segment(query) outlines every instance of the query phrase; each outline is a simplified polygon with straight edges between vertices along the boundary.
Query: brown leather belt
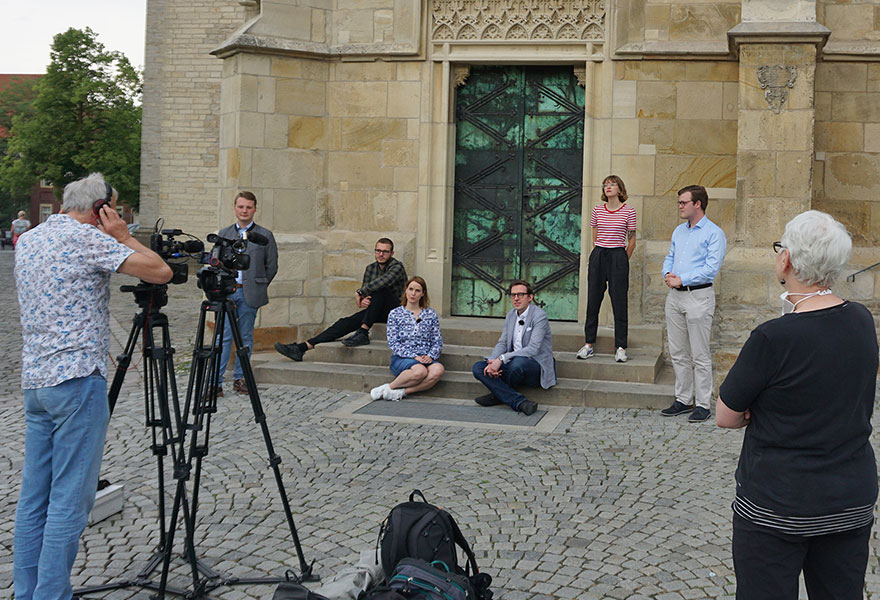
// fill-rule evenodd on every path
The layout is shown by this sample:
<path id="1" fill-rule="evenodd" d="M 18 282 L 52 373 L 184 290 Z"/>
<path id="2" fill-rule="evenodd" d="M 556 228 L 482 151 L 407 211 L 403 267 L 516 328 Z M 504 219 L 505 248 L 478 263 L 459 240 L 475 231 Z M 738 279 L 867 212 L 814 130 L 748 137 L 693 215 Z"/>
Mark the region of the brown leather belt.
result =
<path id="1" fill-rule="evenodd" d="M 679 291 L 691 291 L 708 288 L 708 287 L 712 287 L 713 283 L 708 283 L 704 284 L 689 286 L 682 286 L 675 288 L 671 288 Z"/>

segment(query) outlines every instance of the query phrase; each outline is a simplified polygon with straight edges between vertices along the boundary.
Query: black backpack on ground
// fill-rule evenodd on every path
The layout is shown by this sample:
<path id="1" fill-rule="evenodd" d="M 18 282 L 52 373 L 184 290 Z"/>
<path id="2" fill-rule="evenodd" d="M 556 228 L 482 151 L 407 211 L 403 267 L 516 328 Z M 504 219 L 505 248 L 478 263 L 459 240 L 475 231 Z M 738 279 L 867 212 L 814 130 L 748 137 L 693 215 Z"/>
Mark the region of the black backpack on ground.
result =
<path id="1" fill-rule="evenodd" d="M 490 600 L 492 596 L 490 576 L 479 572 L 473 552 L 454 519 L 448 512 L 428 503 L 421 490 L 414 490 L 409 497 L 409 501 L 397 505 L 391 511 L 380 529 L 377 547 L 381 546 L 381 563 L 387 578 L 392 577 L 399 562 L 405 558 L 419 559 L 429 564 L 440 561 L 446 566 L 449 572 L 469 578 L 477 599 Z M 466 568 L 462 568 L 458 563 L 457 547 L 461 548 L 466 557 Z M 417 494 L 422 501 L 416 500 Z"/>
<path id="2" fill-rule="evenodd" d="M 464 572 L 459 565 L 456 546 L 461 547 L 467 558 L 467 564 L 472 574 L 478 573 L 474 555 L 454 519 L 448 512 L 428 503 L 421 490 L 414 490 L 409 497 L 409 501 L 399 504 L 393 508 L 382 525 L 379 534 L 379 544 L 381 548 L 381 563 L 386 576 L 390 578 L 400 560 L 407 558 L 416 558 L 430 563 L 440 560 L 454 572 Z M 421 501 L 415 501 L 416 494 L 421 497 Z"/>

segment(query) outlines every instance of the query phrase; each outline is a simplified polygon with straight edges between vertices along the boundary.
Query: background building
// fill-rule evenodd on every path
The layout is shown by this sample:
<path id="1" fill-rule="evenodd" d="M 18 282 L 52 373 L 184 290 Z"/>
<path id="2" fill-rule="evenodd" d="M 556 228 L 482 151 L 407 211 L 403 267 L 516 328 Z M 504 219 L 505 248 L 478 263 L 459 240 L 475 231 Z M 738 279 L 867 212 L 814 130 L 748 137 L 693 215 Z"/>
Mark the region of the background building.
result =
<path id="1" fill-rule="evenodd" d="M 856 247 L 848 274 L 880 260 L 880 5 L 873 1 L 793 0 L 678 1 L 658 0 L 196 0 L 188 3 L 148 0 L 142 167 L 142 222 L 163 216 L 166 224 L 201 235 L 232 222 L 232 199 L 239 188 L 253 190 L 259 198 L 258 222 L 274 230 L 280 246 L 280 270 L 258 324 L 287 339 L 309 334 L 351 309 L 351 298 L 378 236 L 390 236 L 409 272 L 425 276 L 440 314 L 498 316 L 504 309 L 503 282 L 522 275 L 538 283 L 538 298 L 554 319 L 584 320 L 590 208 L 599 202 L 602 179 L 611 172 L 623 177 L 639 217 L 638 243 L 631 270 L 630 323 L 662 324 L 666 290 L 659 272 L 672 229 L 678 224 L 675 190 L 694 182 L 710 188 L 709 216 L 728 234 L 728 253 L 717 284 L 716 363 L 725 371 L 750 328 L 780 311 L 770 247 L 792 216 L 811 207 L 829 212 L 851 229 Z M 880 277 L 869 271 L 834 286 L 838 294 L 867 304 L 877 315 Z"/>

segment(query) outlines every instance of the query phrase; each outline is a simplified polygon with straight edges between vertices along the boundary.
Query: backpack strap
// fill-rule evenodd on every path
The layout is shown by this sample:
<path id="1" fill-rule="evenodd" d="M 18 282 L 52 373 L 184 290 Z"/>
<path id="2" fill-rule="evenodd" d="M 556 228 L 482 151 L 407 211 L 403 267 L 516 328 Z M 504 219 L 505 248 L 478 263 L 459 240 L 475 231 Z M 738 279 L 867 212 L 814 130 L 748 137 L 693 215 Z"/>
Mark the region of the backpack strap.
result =
<path id="1" fill-rule="evenodd" d="M 423 493 L 419 490 L 418 489 L 414 489 L 414 491 L 410 494 L 409 499 L 410 503 L 415 501 L 415 496 L 417 495 L 421 497 L 422 501 L 426 503 L 428 502 L 425 497 Z"/>
<path id="2" fill-rule="evenodd" d="M 468 566 L 472 572 L 468 575 L 471 576 L 477 575 L 479 571 L 476 563 L 475 556 L 468 543 L 464 537 L 457 523 L 454 519 L 451 519 L 455 543 L 465 552 L 467 559 Z"/>
<path id="3" fill-rule="evenodd" d="M 401 534 L 401 519 L 402 521 L 401 511 L 392 511 L 391 518 L 391 523 L 390 525 L 392 533 L 392 537 L 391 556 L 392 560 L 397 560 L 401 538 L 404 538 Z M 390 578 L 391 573 L 387 573 L 386 577 Z"/>

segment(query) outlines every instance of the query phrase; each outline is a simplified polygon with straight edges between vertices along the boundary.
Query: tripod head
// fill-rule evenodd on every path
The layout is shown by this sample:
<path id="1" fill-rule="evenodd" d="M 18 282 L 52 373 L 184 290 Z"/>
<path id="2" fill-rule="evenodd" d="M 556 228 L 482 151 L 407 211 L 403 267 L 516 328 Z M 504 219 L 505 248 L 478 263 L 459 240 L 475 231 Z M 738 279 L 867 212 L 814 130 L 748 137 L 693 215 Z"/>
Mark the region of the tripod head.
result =
<path id="1" fill-rule="evenodd" d="M 151 284 L 142 281 L 136 285 L 124 285 L 119 288 L 123 292 L 130 292 L 134 294 L 136 304 L 143 310 L 149 310 L 157 312 L 168 303 L 167 288 L 167 284 Z"/>
<path id="2" fill-rule="evenodd" d="M 208 300 L 212 302 L 224 301 L 234 293 L 235 289 L 237 273 L 226 270 L 222 268 L 210 266 L 206 266 L 199 270 L 197 282 L 198 287 L 203 290 Z"/>

